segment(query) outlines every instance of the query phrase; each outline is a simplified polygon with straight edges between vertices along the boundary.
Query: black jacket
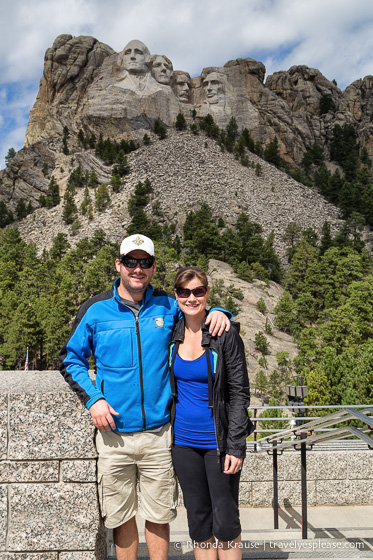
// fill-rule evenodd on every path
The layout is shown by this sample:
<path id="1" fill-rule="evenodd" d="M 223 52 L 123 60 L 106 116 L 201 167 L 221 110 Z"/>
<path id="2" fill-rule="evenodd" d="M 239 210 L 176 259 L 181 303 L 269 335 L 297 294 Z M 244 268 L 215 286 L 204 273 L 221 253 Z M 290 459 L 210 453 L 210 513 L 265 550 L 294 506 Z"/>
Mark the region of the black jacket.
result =
<path id="1" fill-rule="evenodd" d="M 202 346 L 211 349 L 216 359 L 215 380 L 212 397 L 216 435 L 219 452 L 233 455 L 237 457 L 245 457 L 246 451 L 246 437 L 255 430 L 248 416 L 247 410 L 250 403 L 250 390 L 243 342 L 239 334 L 239 324 L 232 322 L 230 332 L 224 332 L 221 337 L 212 337 L 204 320 L 202 326 Z M 174 400 L 171 415 L 172 421 L 174 416 L 175 402 L 177 394 L 173 369 L 174 357 L 178 348 L 173 349 L 176 343 L 184 341 L 184 332 L 185 324 L 183 318 L 174 327 L 170 346 L 169 365 L 171 388 Z"/>

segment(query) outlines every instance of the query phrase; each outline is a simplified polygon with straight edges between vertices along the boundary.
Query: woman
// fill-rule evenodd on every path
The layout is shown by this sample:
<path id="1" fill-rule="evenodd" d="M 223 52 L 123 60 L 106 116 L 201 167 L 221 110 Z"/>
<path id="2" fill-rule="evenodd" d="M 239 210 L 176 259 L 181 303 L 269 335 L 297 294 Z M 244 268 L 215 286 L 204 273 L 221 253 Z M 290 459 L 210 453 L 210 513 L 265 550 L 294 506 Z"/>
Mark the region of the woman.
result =
<path id="1" fill-rule="evenodd" d="M 241 557 L 241 530 L 238 505 L 239 477 L 246 449 L 246 437 L 252 430 L 252 425 L 248 417 L 247 409 L 249 405 L 249 384 L 243 343 L 234 324 L 231 329 L 220 337 L 212 337 L 205 326 L 206 302 L 210 291 L 205 272 L 197 267 L 185 267 L 178 272 L 175 279 L 175 293 L 177 302 L 185 317 L 176 324 L 170 346 L 169 360 L 171 385 L 174 398 L 173 411 L 174 441 L 172 452 L 175 471 L 180 483 L 187 512 L 190 537 L 193 541 L 196 560 L 214 560 L 219 549 L 219 557 L 234 560 Z"/>

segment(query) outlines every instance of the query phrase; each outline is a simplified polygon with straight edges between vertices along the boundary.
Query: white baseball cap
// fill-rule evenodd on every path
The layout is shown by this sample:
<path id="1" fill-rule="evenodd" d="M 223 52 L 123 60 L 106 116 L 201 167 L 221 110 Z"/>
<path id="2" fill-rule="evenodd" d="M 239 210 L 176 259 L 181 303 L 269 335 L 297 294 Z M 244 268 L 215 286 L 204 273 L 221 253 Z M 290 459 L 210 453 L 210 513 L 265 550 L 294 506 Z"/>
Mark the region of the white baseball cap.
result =
<path id="1" fill-rule="evenodd" d="M 120 245 L 119 256 L 126 255 L 132 251 L 137 250 L 141 250 L 145 252 L 154 257 L 155 255 L 154 245 L 151 239 L 141 234 L 134 234 L 124 239 Z"/>

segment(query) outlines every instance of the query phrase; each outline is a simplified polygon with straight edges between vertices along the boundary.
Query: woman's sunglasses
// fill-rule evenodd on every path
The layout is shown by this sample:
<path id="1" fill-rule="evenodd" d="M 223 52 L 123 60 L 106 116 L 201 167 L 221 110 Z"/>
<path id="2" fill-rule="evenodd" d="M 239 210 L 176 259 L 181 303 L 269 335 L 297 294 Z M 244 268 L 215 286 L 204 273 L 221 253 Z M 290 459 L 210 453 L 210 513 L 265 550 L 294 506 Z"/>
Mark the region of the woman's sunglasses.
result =
<path id="1" fill-rule="evenodd" d="M 192 293 L 196 298 L 205 296 L 207 292 L 207 287 L 205 286 L 200 286 L 193 289 L 184 288 L 180 287 L 176 288 L 176 293 L 179 298 L 189 298 L 191 294 Z"/>
<path id="2" fill-rule="evenodd" d="M 154 257 L 150 257 L 137 259 L 132 257 L 131 257 L 124 256 L 120 257 L 120 262 L 126 267 L 135 269 L 138 263 L 139 264 L 141 269 L 148 269 L 152 267 L 154 263 Z"/>

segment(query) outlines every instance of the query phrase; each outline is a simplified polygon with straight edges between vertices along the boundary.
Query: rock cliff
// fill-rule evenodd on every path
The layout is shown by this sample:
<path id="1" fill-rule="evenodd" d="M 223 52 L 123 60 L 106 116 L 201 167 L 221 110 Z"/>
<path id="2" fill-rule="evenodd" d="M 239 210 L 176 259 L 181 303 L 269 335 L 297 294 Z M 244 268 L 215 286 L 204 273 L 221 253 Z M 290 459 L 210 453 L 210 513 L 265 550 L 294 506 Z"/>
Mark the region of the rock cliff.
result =
<path id="1" fill-rule="evenodd" d="M 0 174 L 0 197 L 13 212 L 20 197 L 38 207 L 40 194 L 45 194 L 51 175 L 55 176 L 63 196 L 71 166 L 71 157 L 86 170 L 94 169 L 100 181 L 109 182 L 112 170 L 96 158 L 92 150 L 82 151 L 77 138 L 80 128 L 84 134 L 140 141 L 158 118 L 168 128 L 174 124 L 178 113 L 183 113 L 189 125 L 193 114 L 197 120 L 210 113 L 219 127 L 225 127 L 233 115 L 240 129 L 247 126 L 253 139 L 264 146 L 276 136 L 279 141 L 281 156 L 293 165 L 299 164 L 307 147 L 316 141 L 327 154 L 334 124 L 354 123 L 357 131 L 360 148 L 364 146 L 373 157 L 373 76 L 368 76 L 351 84 L 343 92 L 317 70 L 303 66 L 294 66 L 287 71 L 276 72 L 265 80 L 265 66 L 251 58 L 231 60 L 222 67 L 211 66 L 203 69 L 200 76 L 191 78 L 187 72 L 173 69 L 172 62 L 164 55 L 152 54 L 141 41 L 130 41 L 119 54 L 92 37 L 75 37 L 61 34 L 46 52 L 44 70 L 37 99 L 31 112 L 24 147 Z M 169 218 L 177 221 L 180 227 L 188 210 L 204 200 L 212 205 L 216 214 L 226 216 L 228 223 L 233 223 L 241 210 L 247 212 L 252 220 L 259 221 L 267 232 L 275 228 L 277 246 L 281 246 L 280 235 L 291 220 L 319 230 L 325 218 L 335 224 L 339 213 L 313 190 L 304 187 L 249 153 L 250 159 L 261 164 L 264 170 L 262 177 L 256 177 L 252 169 L 241 167 L 230 154 L 221 154 L 218 147 L 210 140 L 206 149 L 203 137 L 172 133 L 171 128 L 167 140 L 143 147 L 129 157 L 132 171 L 123 191 L 113 197 L 114 203 L 108 211 L 107 233 L 121 235 L 128 220 L 125 203 L 131 190 L 138 180 L 148 176 L 153 182 L 164 211 Z M 22 222 L 21 229 L 28 238 L 38 238 L 42 245 L 51 245 L 39 223 L 50 223 L 52 212 L 40 209 Z M 59 228 L 66 229 L 60 218 L 61 210 L 57 207 L 53 212 L 53 227 L 48 235 L 53 237 Z M 69 132 L 69 155 L 63 155 L 63 129 Z M 88 230 L 102 220 L 101 216 L 86 226 Z M 325 98 L 329 109 L 323 109 Z"/>
<path id="2" fill-rule="evenodd" d="M 327 146 L 334 123 L 352 122 L 357 125 L 361 146 L 366 146 L 371 157 L 373 153 L 373 126 L 370 120 L 373 109 L 373 77 L 369 76 L 352 84 L 343 92 L 317 70 L 303 66 L 293 66 L 287 71 L 276 72 L 264 81 L 266 71 L 263 64 L 250 58 L 231 60 L 222 67 L 211 66 L 203 69 L 200 76 L 191 79 L 187 72 L 174 70 L 171 61 L 164 55 L 152 55 L 145 45 L 138 41 L 132 41 L 119 53 L 91 37 L 75 37 L 61 34 L 46 52 L 44 70 L 37 99 L 30 115 L 30 120 L 26 135 L 25 145 L 30 146 L 40 139 L 62 134 L 63 125 L 76 132 L 83 126 L 105 134 L 136 134 L 136 130 L 145 129 L 157 118 L 170 127 L 175 121 L 176 115 L 181 111 L 188 118 L 194 108 L 198 117 L 211 113 L 219 127 L 225 127 L 232 115 L 236 117 L 239 127 L 247 127 L 256 141 L 266 144 L 277 134 L 283 156 L 290 162 L 299 163 L 306 148 L 315 141 Z M 320 107 L 321 98 L 330 96 L 330 110 L 324 113 Z"/>

